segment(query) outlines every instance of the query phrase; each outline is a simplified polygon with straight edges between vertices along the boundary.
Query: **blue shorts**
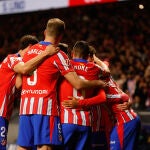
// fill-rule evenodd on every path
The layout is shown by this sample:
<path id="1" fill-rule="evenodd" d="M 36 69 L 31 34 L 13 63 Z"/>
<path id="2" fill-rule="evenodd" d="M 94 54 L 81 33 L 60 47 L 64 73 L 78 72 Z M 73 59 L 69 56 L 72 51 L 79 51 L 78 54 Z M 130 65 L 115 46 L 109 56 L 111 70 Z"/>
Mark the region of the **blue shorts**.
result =
<path id="1" fill-rule="evenodd" d="M 83 126 L 74 124 L 70 124 L 64 123 L 63 125 L 62 123 L 62 128 L 64 143 L 64 149 L 67 150 L 91 150 L 90 145 L 90 139 L 91 131 L 91 127 L 87 126 Z"/>
<path id="2" fill-rule="evenodd" d="M 98 131 L 96 132 L 92 132 L 91 139 L 91 148 L 92 146 L 91 150 L 107 150 L 108 149 L 108 145 L 106 136 L 105 131 Z"/>
<path id="3" fill-rule="evenodd" d="M 136 118 L 126 123 L 115 126 L 112 130 L 110 138 L 110 146 L 111 150 L 136 150 L 138 136 L 140 131 L 140 121 L 139 117 L 136 117 Z"/>
<path id="4" fill-rule="evenodd" d="M 26 147 L 32 147 L 35 145 L 62 145 L 62 131 L 59 117 L 49 116 L 45 115 L 21 115 L 20 117 L 19 124 L 19 128 L 18 139 L 17 143 L 19 146 Z"/>
<path id="5" fill-rule="evenodd" d="M 8 120 L 7 120 L 2 117 L 0 117 L 0 150 L 6 150 L 7 140 L 8 126 Z"/>

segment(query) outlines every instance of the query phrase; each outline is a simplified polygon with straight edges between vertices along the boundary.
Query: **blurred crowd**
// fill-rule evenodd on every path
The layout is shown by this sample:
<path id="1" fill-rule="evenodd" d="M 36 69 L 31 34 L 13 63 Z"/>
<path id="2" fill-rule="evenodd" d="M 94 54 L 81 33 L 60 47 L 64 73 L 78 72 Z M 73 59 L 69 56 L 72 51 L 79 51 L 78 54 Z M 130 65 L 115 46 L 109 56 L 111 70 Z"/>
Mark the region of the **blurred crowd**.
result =
<path id="1" fill-rule="evenodd" d="M 150 16 L 148 2 L 146 6 L 146 0 L 145 1 L 145 8 L 141 10 L 138 8 L 138 4 L 134 1 L 122 2 L 117 3 L 97 4 L 86 6 L 58 9 L 53 9 L 45 11 L 40 12 L 36 12 L 21 14 L 8 15 L 0 16 L 0 61 L 2 61 L 5 56 L 10 53 L 14 53 L 18 51 L 18 42 L 21 36 L 28 34 L 36 35 L 40 41 L 42 40 L 44 35 L 43 33 L 45 25 L 48 19 L 51 18 L 57 17 L 65 21 L 66 25 L 66 31 L 62 42 L 67 43 L 72 50 L 72 47 L 77 40 L 83 40 L 88 41 L 91 45 L 95 47 L 97 51 L 97 56 L 103 60 L 108 60 L 110 65 L 112 74 L 114 78 L 118 83 L 122 89 L 130 94 L 134 109 L 139 110 L 150 110 L 150 27 Z"/>

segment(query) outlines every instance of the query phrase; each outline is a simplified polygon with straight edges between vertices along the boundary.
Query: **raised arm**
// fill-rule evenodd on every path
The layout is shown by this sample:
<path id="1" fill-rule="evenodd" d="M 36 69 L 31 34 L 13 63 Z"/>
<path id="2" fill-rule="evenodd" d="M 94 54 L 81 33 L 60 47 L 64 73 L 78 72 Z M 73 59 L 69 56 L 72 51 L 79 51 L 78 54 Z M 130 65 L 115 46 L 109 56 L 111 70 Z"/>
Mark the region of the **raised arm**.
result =
<path id="1" fill-rule="evenodd" d="M 105 72 L 110 73 L 110 71 L 108 65 L 102 61 L 97 57 L 96 57 L 95 53 L 93 56 L 94 60 L 94 62 L 102 68 Z"/>
<path id="2" fill-rule="evenodd" d="M 42 51 L 41 54 L 40 54 L 37 56 L 33 58 L 25 63 L 21 62 L 15 65 L 13 69 L 16 73 L 24 74 L 28 74 L 36 69 L 37 66 L 44 60 L 48 57 L 58 52 L 59 50 L 59 48 L 57 48 L 53 45 L 50 45 L 46 47 L 45 51 Z"/>

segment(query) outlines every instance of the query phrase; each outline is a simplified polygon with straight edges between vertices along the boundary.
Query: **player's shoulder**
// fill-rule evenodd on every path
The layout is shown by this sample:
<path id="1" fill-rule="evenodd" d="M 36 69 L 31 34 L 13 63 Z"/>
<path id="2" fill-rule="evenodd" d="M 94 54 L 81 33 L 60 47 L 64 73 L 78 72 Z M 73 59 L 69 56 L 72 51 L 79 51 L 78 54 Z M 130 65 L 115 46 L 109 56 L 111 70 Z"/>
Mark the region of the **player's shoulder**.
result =
<path id="1" fill-rule="evenodd" d="M 5 57 L 7 58 L 14 57 L 19 57 L 15 54 L 9 54 Z"/>
<path id="2" fill-rule="evenodd" d="M 64 56 L 65 55 L 66 57 L 67 54 L 61 50 L 60 49 L 58 53 L 55 54 L 63 55 Z"/>
<path id="3" fill-rule="evenodd" d="M 12 61 L 18 60 L 22 60 L 22 58 L 20 56 L 19 58 L 17 54 L 9 54 L 5 57 L 4 62 L 9 60 L 11 61 L 14 60 Z"/>
<path id="4" fill-rule="evenodd" d="M 64 53 L 61 49 L 59 52 L 53 55 L 53 57 L 56 57 L 60 59 L 61 60 L 66 59 L 64 60 L 68 59 L 69 59 L 69 58 L 66 53 Z"/>

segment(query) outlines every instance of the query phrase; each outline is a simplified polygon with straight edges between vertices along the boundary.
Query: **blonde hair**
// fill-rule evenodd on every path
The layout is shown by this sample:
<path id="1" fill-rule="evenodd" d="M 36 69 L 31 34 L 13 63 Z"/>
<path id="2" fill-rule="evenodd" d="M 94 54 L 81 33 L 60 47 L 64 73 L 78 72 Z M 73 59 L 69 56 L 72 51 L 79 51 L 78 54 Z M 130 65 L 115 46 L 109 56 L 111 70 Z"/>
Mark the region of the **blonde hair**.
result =
<path id="1" fill-rule="evenodd" d="M 47 23 L 46 29 L 48 37 L 49 36 L 54 36 L 52 37 L 56 38 L 60 36 L 63 35 L 63 34 L 65 30 L 65 25 L 64 21 L 63 21 L 58 18 L 51 18 L 53 19 L 49 19 Z"/>

